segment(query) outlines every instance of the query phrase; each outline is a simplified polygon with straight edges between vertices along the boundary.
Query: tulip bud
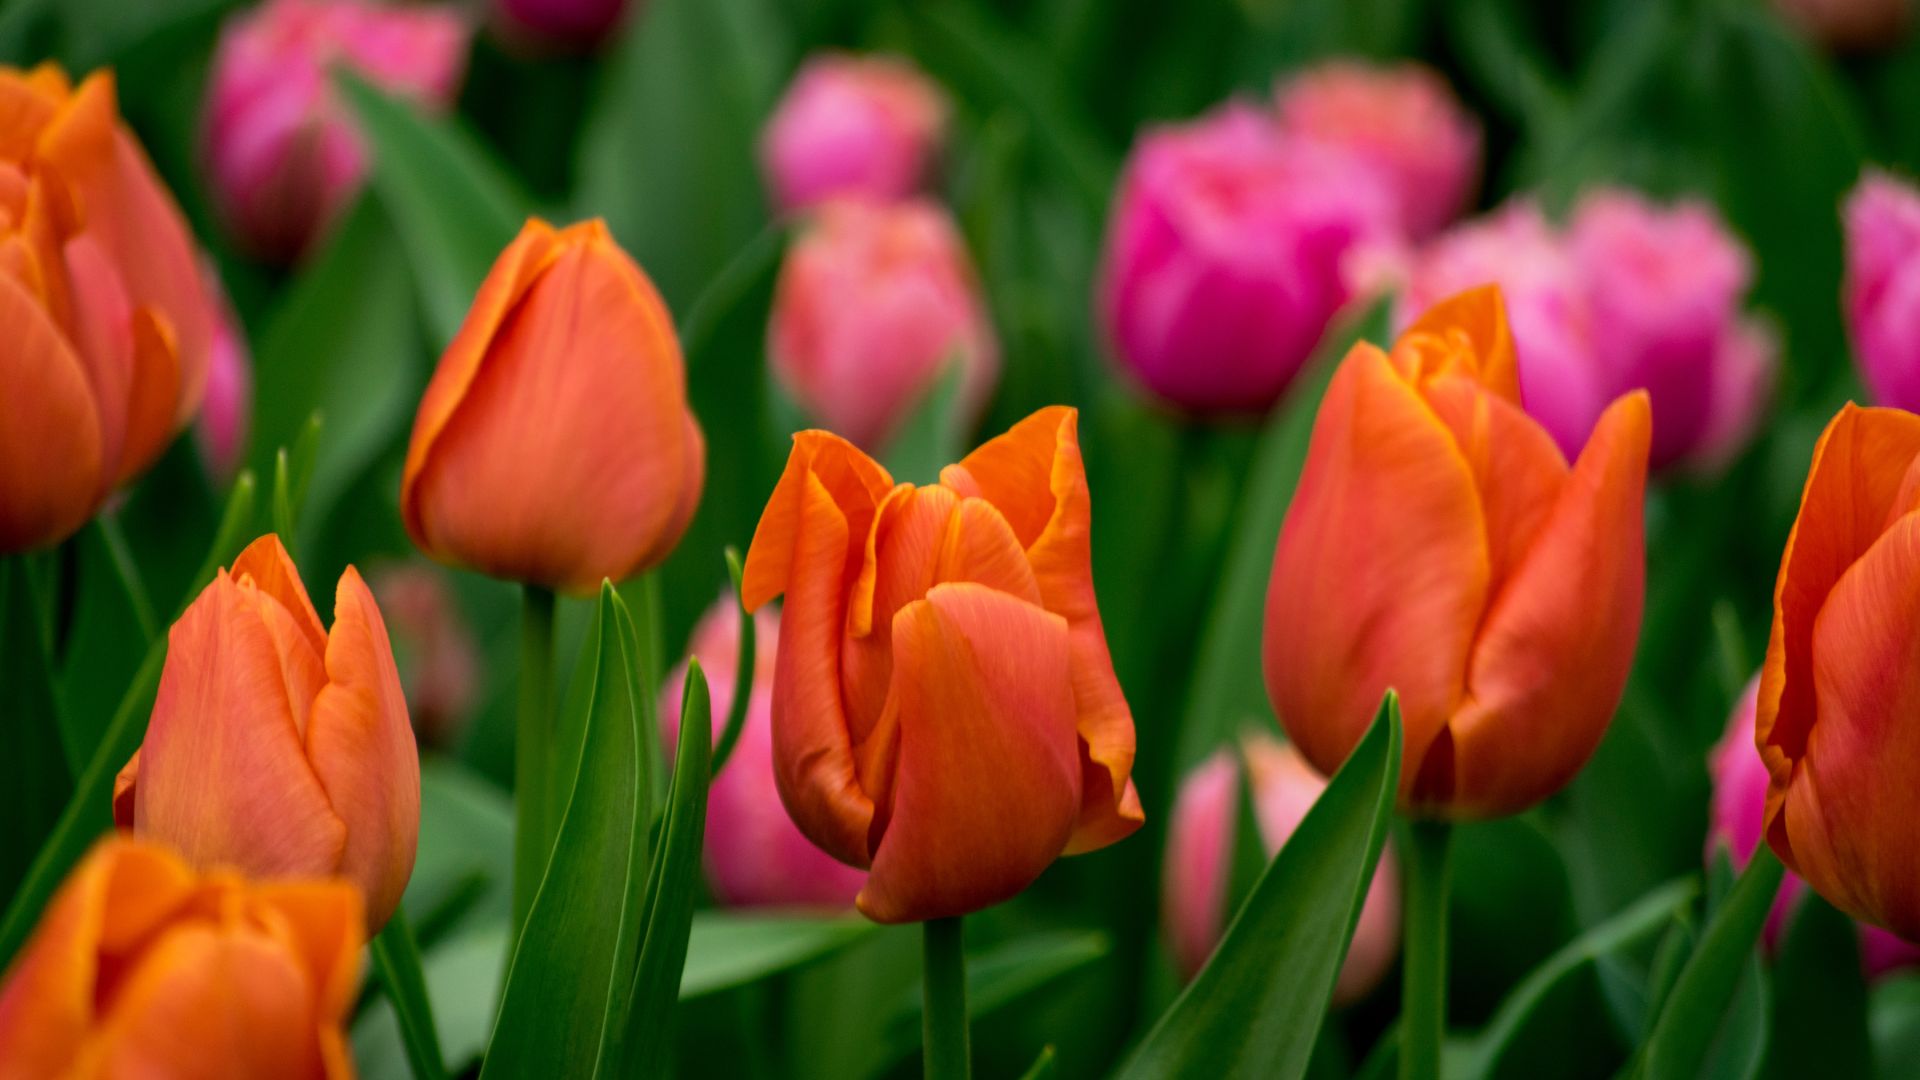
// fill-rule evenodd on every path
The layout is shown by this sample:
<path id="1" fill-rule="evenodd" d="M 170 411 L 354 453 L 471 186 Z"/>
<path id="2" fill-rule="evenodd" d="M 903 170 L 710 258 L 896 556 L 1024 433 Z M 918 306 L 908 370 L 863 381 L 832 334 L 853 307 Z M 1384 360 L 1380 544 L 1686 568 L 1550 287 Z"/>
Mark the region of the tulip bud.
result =
<path id="1" fill-rule="evenodd" d="M 1755 718 L 1759 679 L 1757 675 L 1748 685 L 1732 713 L 1724 736 L 1714 749 L 1709 761 L 1714 787 L 1706 855 L 1710 865 L 1724 847 L 1736 869 L 1744 867 L 1761 841 L 1770 775 L 1755 745 Z M 1920 963 L 1920 949 L 1877 927 L 1861 924 L 1859 930 L 1863 964 L 1871 977 Z M 1775 948 L 1806 886 L 1791 872 L 1784 879 L 1765 926 L 1764 939 L 1770 949 Z"/>
<path id="2" fill-rule="evenodd" d="M 811 843 L 792 822 L 782 805 L 775 777 L 772 711 L 775 662 L 778 646 L 779 616 L 765 607 L 755 615 L 756 650 L 751 699 L 734 750 L 710 787 L 704 850 L 705 873 L 717 902 L 730 907 L 793 907 L 850 908 L 866 879 L 862 872 L 841 863 Z M 708 611 L 695 629 L 690 654 L 699 659 L 712 691 L 712 736 L 717 742 L 729 714 L 739 658 L 741 616 L 730 593 Z M 662 693 L 661 730 L 670 753 L 677 744 L 685 668 L 684 662 L 668 681 Z"/>
<path id="3" fill-rule="evenodd" d="M 1896 45 L 1906 36 L 1911 24 L 1912 0 L 1773 0 L 1772 6 L 1784 21 L 1817 44 L 1835 51 L 1885 49 Z"/>
<path id="4" fill-rule="evenodd" d="M 1289 736 L 1314 768 L 1331 775 L 1362 737 L 1387 689 L 1397 689 L 1406 726 L 1399 802 L 1412 813 L 1449 818 L 1491 817 L 1522 811 L 1566 784 L 1596 748 L 1623 691 L 1640 621 L 1644 577 L 1642 503 L 1650 422 L 1647 394 L 1631 392 L 1609 406 L 1571 469 L 1544 428 L 1520 408 L 1517 366 L 1498 288 L 1482 287 L 1444 302 L 1420 317 L 1388 353 L 1364 341 L 1351 350 L 1333 377 L 1315 421 L 1305 465 L 1277 545 L 1267 600 L 1264 653 L 1267 687 Z"/>
<path id="5" fill-rule="evenodd" d="M 0 387 L 4 387 L 5 419 L 0 424 L 0 555 L 53 545 L 78 530 L 114 490 L 144 472 L 198 408 L 207 378 L 214 315 L 194 246 L 179 209 L 118 114 L 112 74 L 95 72 L 75 88 L 57 67 L 45 65 L 29 71 L 0 65 L 0 329 Z"/>
<path id="6" fill-rule="evenodd" d="M 255 541 L 197 597 L 169 632 L 167 655 L 145 740 L 117 777 L 113 802 L 116 822 L 136 835 L 166 843 L 198 867 L 233 866 L 254 877 L 342 876 L 364 891 L 369 930 L 378 932 L 398 904 L 414 865 L 419 822 L 419 763 L 387 632 L 372 595 L 353 567 L 343 573 L 335 596 L 333 630 L 325 630 L 279 538 L 270 534 Z"/>
<path id="7" fill-rule="evenodd" d="M 1045 408 L 943 471 L 935 485 L 896 484 L 882 466 L 830 432 L 801 432 L 756 531 L 747 561 L 742 597 L 753 610 L 786 593 L 772 701 L 773 757 L 780 795 L 801 833 L 839 860 L 871 871 L 856 904 L 876 922 L 901 922 L 962 915 L 1018 894 L 1059 856 L 1101 848 L 1133 832 L 1144 820 L 1130 776 L 1134 752 L 1132 716 L 1114 674 L 1095 599 L 1090 562 L 1090 503 L 1073 408 Z"/>
<path id="8" fill-rule="evenodd" d="M 215 322 L 205 392 L 195 431 L 200 456 L 210 478 L 223 487 L 231 482 L 245 460 L 252 408 L 252 361 L 242 326 L 220 286 L 217 274 L 209 264 L 205 275 L 215 304 Z"/>
<path id="9" fill-rule="evenodd" d="M 223 29 L 213 61 L 205 110 L 204 149 L 211 190 L 220 213 L 239 241 L 260 259 L 289 263 L 314 247 L 359 191 L 369 169 L 369 153 L 362 134 L 333 87 L 336 69 L 345 68 L 390 93 L 402 95 L 431 110 L 449 106 L 463 77 L 469 30 L 463 17 L 450 7 L 405 7 L 360 0 L 269 0 L 232 17 Z"/>
<path id="10" fill-rule="evenodd" d="M 1152 130 L 1141 139 L 1126 166 L 1110 219 L 1099 289 L 1100 318 L 1114 354 L 1145 388 L 1172 406 L 1197 413 L 1261 413 L 1285 390 L 1349 295 L 1341 265 L 1352 251 L 1390 235 L 1395 211 L 1385 180 L 1354 157 L 1311 140 L 1284 136 L 1274 121 L 1245 104 L 1234 103 L 1193 123 Z"/>
<path id="11" fill-rule="evenodd" d="M 507 41 L 536 49 L 571 51 L 590 50 L 611 37 L 624 23 L 630 7 L 635 6 L 628 0 L 492 0 L 491 7 L 494 23 Z"/>
<path id="12" fill-rule="evenodd" d="M 0 1074 L 10 1078 L 95 1077 L 227 1077 L 244 1080 L 314 1077 L 349 1080 L 354 1070 L 344 1031 L 358 990 L 364 918 L 357 890 L 340 881 L 251 883 L 223 870 L 199 876 L 165 847 L 122 837 L 101 840 L 64 882 L 0 986 Z"/>
<path id="13" fill-rule="evenodd" d="M 776 204 L 785 211 L 805 210 L 840 196 L 890 202 L 910 196 L 923 188 L 945 124 L 948 105 L 939 88 L 909 62 L 895 57 L 824 53 L 808 60 L 787 90 L 762 135 L 760 151 L 761 164 Z"/>
<path id="14" fill-rule="evenodd" d="M 777 283 L 768 344 L 770 364 L 783 387 L 806 410 L 838 434 L 869 450 L 885 447 L 951 363 L 960 365 L 962 409 L 975 418 L 990 396 L 999 371 L 998 345 L 963 243 L 944 209 L 916 198 L 895 205 L 837 200 L 813 214 L 789 249 Z"/>
<path id="15" fill-rule="evenodd" d="M 451 746 L 474 709 L 480 678 L 480 649 L 441 570 L 413 562 L 385 566 L 374 573 L 370 584 L 380 608 L 387 618 L 412 722 L 420 741 L 435 746 Z"/>
<path id="16" fill-rule="evenodd" d="M 498 259 L 429 383 L 415 422 L 403 476 L 400 508 L 409 533 L 421 550 L 442 563 L 470 567 L 496 577 L 581 592 L 634 575 L 665 560 L 684 531 L 699 501 L 706 461 L 702 432 L 687 406 L 684 367 L 671 316 L 647 277 L 597 220 L 558 229 L 532 219 Z"/>
<path id="17" fill-rule="evenodd" d="M 1841 910 L 1913 941 L 1920 940 L 1920 866 L 1912 857 L 1912 824 L 1920 818 L 1920 786 L 1914 783 L 1912 763 L 1920 758 L 1920 689 L 1913 678 L 1913 627 L 1920 618 L 1920 492 L 1920 416 L 1894 409 L 1862 409 L 1849 404 L 1833 419 L 1816 445 L 1797 518 L 1787 543 L 1774 595 L 1774 620 L 1757 699 L 1756 744 L 1770 775 L 1763 834 L 1785 865 Z"/>
<path id="18" fill-rule="evenodd" d="M 1320 64 L 1284 82 L 1275 93 L 1280 130 L 1293 137 L 1316 141 L 1352 154 L 1384 178 L 1391 192 L 1401 232 L 1416 239 L 1432 234 L 1459 215 L 1469 204 L 1480 170 L 1481 132 L 1476 119 L 1464 109 L 1441 74 L 1415 62 L 1376 66 L 1347 59 Z"/>
<path id="19" fill-rule="evenodd" d="M 1875 403 L 1920 410 L 1920 284 L 1920 190 L 1885 173 L 1869 170 L 1846 200 L 1843 216 L 1846 246 L 1844 309 L 1858 369 Z"/>
<path id="20" fill-rule="evenodd" d="M 1212 755 L 1182 783 L 1175 802 L 1164 874 L 1162 909 L 1165 927 L 1180 973 L 1189 980 L 1208 960 L 1224 931 L 1230 898 L 1227 894 L 1240 796 L 1240 769 L 1232 754 L 1223 749 Z M 1286 843 L 1326 786 L 1326 780 L 1312 769 L 1293 747 L 1266 735 L 1250 736 L 1239 749 L 1253 784 L 1253 809 L 1262 849 L 1271 857 Z M 1397 952 L 1399 940 L 1399 886 L 1395 860 L 1390 849 L 1383 856 L 1373 876 L 1333 997 L 1335 1005 L 1349 1005 L 1366 996 L 1383 979 Z"/>

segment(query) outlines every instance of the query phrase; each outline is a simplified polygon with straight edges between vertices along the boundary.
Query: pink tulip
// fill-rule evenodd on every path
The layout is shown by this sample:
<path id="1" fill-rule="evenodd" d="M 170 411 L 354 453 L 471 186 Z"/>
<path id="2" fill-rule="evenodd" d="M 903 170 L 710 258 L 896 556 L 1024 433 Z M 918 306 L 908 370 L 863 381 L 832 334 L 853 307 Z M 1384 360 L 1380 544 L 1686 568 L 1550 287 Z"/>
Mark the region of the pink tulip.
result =
<path id="1" fill-rule="evenodd" d="M 1870 169 L 1846 200 L 1843 212 L 1846 252 L 1844 307 L 1857 364 L 1872 398 L 1878 403 L 1912 410 L 1920 408 L 1920 190 L 1885 173 Z"/>
<path id="2" fill-rule="evenodd" d="M 777 206 L 789 211 L 804 209 L 841 195 L 889 201 L 908 197 L 922 188 L 937 150 L 948 108 L 944 95 L 927 77 L 906 61 L 892 57 L 826 53 L 807 60 L 768 122 L 760 147 L 762 165 Z"/>
<path id="3" fill-rule="evenodd" d="M 1151 130 L 1137 143 L 1123 175 L 1110 220 L 1099 289 L 1100 316 L 1110 345 L 1120 361 L 1146 389 L 1177 408 L 1200 414 L 1257 414 L 1269 408 L 1285 390 L 1349 295 L 1341 263 L 1356 248 L 1389 238 L 1395 211 L 1384 180 L 1352 156 L 1309 140 L 1286 137 L 1268 115 L 1237 101 L 1191 123 Z"/>
<path id="4" fill-rule="evenodd" d="M 479 647 L 442 570 L 417 561 L 384 565 L 373 574 L 369 584 L 387 620 L 412 723 L 421 743 L 445 747 L 453 743 L 474 710 L 481 677 Z"/>
<path id="5" fill-rule="evenodd" d="M 1221 749 L 1190 773 L 1178 792 L 1172 820 L 1163 883 L 1163 923 L 1179 970 L 1189 979 L 1202 967 L 1222 936 L 1229 913 L 1227 892 L 1239 805 L 1240 766 L 1230 751 Z M 1265 734 L 1248 737 L 1239 749 L 1254 787 L 1254 814 L 1263 848 L 1270 856 L 1280 851 L 1327 784 L 1292 746 Z M 1378 864 L 1333 995 L 1336 1005 L 1350 1004 L 1365 996 L 1382 980 L 1397 953 L 1399 938 L 1399 887 L 1395 860 L 1389 850 Z"/>
<path id="6" fill-rule="evenodd" d="M 269 0 L 232 18 L 223 30 L 215 56 L 206 109 L 205 154 L 216 206 L 241 242 L 258 257 L 287 263 L 312 247 L 357 194 L 369 168 L 368 148 L 332 83 L 334 69 L 343 66 L 383 89 L 437 109 L 449 105 L 463 77 L 469 29 L 452 6 L 394 6 L 361 0 Z"/>
<path id="7" fill-rule="evenodd" d="M 828 428 L 868 450 L 883 448 L 952 362 L 961 365 L 961 405 L 970 418 L 982 409 L 999 374 L 998 345 L 963 243 L 945 210 L 916 197 L 894 204 L 836 199 L 813 212 L 788 251 L 777 285 L 768 346 L 773 371 L 792 398 Z"/>
<path id="8" fill-rule="evenodd" d="M 491 12 L 494 25 L 509 42 L 538 50 L 578 51 L 589 50 L 603 43 L 622 27 L 632 3 L 628 0 L 491 0 Z"/>
<path id="9" fill-rule="evenodd" d="M 1317 141 L 1353 154 L 1385 179 L 1392 193 L 1402 231 L 1416 239 L 1431 235 L 1459 215 L 1470 201 L 1480 170 L 1481 134 L 1477 120 L 1463 108 L 1442 75 L 1416 62 L 1380 66 L 1340 59 L 1311 68 L 1280 85 L 1275 96 L 1280 128 L 1289 135 Z"/>
<path id="10" fill-rule="evenodd" d="M 1773 0 L 1773 7 L 1786 22 L 1818 44 L 1837 51 L 1883 49 L 1899 43 L 1911 26 L 1912 0 Z"/>
<path id="11" fill-rule="evenodd" d="M 772 684 L 780 621 L 769 607 L 755 616 L 756 650 L 752 696 L 737 744 L 710 788 L 704 855 L 706 874 L 715 898 L 724 905 L 743 907 L 818 907 L 850 910 L 867 874 L 840 862 L 808 841 L 788 816 L 777 789 L 773 760 Z M 740 645 L 740 613 L 730 594 L 711 607 L 695 629 L 690 652 L 700 660 L 711 691 L 713 735 L 717 742 L 731 706 Z M 661 728 L 669 753 L 677 745 L 680 707 L 686 668 L 682 663 L 662 690 Z"/>
<path id="12" fill-rule="evenodd" d="M 1719 850 L 1725 847 L 1736 869 L 1744 867 L 1762 838 L 1769 776 L 1755 744 L 1755 716 L 1759 680 L 1757 674 L 1746 688 L 1729 719 L 1727 730 L 1708 761 L 1714 784 L 1706 857 L 1710 864 Z M 1920 964 L 1920 949 L 1883 929 L 1862 923 L 1859 928 L 1863 964 L 1870 977 Z M 1789 870 L 1770 911 L 1764 937 L 1769 949 L 1777 948 L 1794 908 L 1806 890 L 1804 882 Z"/>
<path id="13" fill-rule="evenodd" d="M 204 260 L 204 279 L 213 295 L 215 314 L 205 389 L 195 427 L 196 444 L 209 477 L 221 488 L 231 483 L 245 459 L 251 420 L 253 391 L 252 362 L 243 327 L 224 292 L 216 269 L 209 260 Z"/>

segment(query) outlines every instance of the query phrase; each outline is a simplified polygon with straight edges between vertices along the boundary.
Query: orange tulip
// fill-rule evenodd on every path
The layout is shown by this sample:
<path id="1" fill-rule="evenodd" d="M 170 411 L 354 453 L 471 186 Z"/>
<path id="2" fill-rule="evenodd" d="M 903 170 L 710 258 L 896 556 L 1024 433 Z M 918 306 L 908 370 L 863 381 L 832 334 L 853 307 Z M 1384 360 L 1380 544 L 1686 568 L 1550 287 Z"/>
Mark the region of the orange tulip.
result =
<path id="1" fill-rule="evenodd" d="M 1920 866 L 1914 858 L 1913 825 L 1920 817 L 1920 789 L 1914 769 L 1920 758 L 1920 658 L 1913 629 L 1920 616 L 1920 416 L 1896 409 L 1847 406 L 1832 420 L 1815 449 L 1798 516 L 1788 540 L 1774 593 L 1774 621 L 1757 697 L 1756 743 L 1769 774 L 1764 835 L 1781 860 L 1838 908 L 1920 942 Z"/>
<path id="2" fill-rule="evenodd" d="M 672 551 L 697 507 L 705 472 L 702 431 L 687 407 L 684 366 L 670 315 L 649 280 L 597 220 L 558 229 L 531 219 L 495 264 L 429 384 L 412 432 L 401 492 L 404 523 L 419 548 L 442 562 L 467 566 L 494 576 L 574 591 L 591 590 L 604 579 L 620 580 L 658 564 Z"/>
<path id="3" fill-rule="evenodd" d="M 154 844 L 118 837 L 101 841 L 69 876 L 0 987 L 0 1075 L 16 1080 L 80 1077 L 219 1077 L 267 1080 L 352 1078 L 354 1071 L 342 1029 L 357 993 L 363 924 L 360 898 L 351 886 L 337 881 L 250 883 L 224 871 L 199 877 L 174 854 Z"/>
<path id="4" fill-rule="evenodd" d="M 1541 800 L 1571 779 L 1597 746 L 1623 691 L 1641 616 L 1644 577 L 1642 504 L 1651 425 L 1647 395 L 1637 390 L 1611 403 L 1571 469 L 1546 430 L 1520 408 L 1513 348 L 1498 290 L 1487 286 L 1444 301 L 1415 322 L 1389 353 L 1361 342 L 1343 360 L 1319 409 L 1303 474 L 1277 545 L 1267 601 L 1264 664 L 1270 696 L 1291 738 L 1316 768 L 1331 775 L 1360 739 L 1387 688 L 1398 689 L 1406 728 L 1400 798 L 1403 807 L 1431 816 L 1473 818 L 1514 813 Z"/>
<path id="5" fill-rule="evenodd" d="M 0 555 L 55 543 L 79 529 L 114 489 L 144 471 L 197 410 L 206 377 L 213 333 L 212 307 L 182 215 L 130 132 L 118 119 L 113 75 L 96 72 L 75 88 L 57 67 L 46 64 L 29 72 L 0 65 L 0 336 L 0 382 L 7 403 L 0 424 Z"/>
<path id="6" fill-rule="evenodd" d="M 419 764 L 387 631 L 371 593 L 351 566 L 338 582 L 332 632 L 326 631 L 277 536 L 257 539 L 201 593 L 169 633 L 167 656 L 145 742 L 119 774 L 114 795 L 115 820 L 138 835 L 166 842 L 199 867 L 231 866 L 255 877 L 340 875 L 364 890 L 369 929 L 377 931 L 396 908 L 413 869 L 419 825 Z"/>
<path id="7" fill-rule="evenodd" d="M 1144 819 L 1130 777 L 1134 751 L 1132 716 L 1113 672 L 1097 608 L 1089 560 L 1090 504 L 1072 408 L 1042 410 L 945 470 L 936 485 L 895 484 L 885 469 L 842 438 L 823 431 L 801 432 L 755 533 L 742 587 L 749 610 L 786 593 L 773 693 L 774 764 L 782 802 L 807 838 L 844 862 L 872 871 L 856 904 L 877 922 L 901 922 L 966 914 L 1018 894 L 1059 856 L 1102 848 L 1138 828 Z"/>

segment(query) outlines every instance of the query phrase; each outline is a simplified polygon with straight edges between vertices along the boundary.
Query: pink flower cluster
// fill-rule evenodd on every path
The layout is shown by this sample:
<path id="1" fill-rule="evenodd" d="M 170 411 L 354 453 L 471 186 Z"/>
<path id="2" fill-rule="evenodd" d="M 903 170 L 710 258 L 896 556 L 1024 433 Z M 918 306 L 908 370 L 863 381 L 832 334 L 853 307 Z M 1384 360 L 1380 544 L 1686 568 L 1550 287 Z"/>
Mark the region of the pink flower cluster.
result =
<path id="1" fill-rule="evenodd" d="M 1846 248 L 1846 273 L 1843 292 L 1844 310 L 1859 370 L 1874 401 L 1910 410 L 1920 409 L 1920 190 L 1883 172 L 1869 171 L 1847 200 L 1843 213 Z"/>

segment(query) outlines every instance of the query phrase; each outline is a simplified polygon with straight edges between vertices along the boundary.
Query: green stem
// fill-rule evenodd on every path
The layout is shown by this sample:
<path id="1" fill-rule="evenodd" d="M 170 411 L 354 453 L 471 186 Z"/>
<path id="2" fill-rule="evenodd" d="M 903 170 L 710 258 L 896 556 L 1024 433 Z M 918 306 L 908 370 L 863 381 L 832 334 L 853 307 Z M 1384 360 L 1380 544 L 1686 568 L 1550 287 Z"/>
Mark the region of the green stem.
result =
<path id="1" fill-rule="evenodd" d="M 716 778 L 732 752 L 743 729 L 752 696 L 757 658 L 756 626 L 753 614 L 745 610 L 741 589 L 743 570 L 738 551 L 730 546 L 725 553 L 733 587 L 733 601 L 739 614 L 740 626 L 734 676 L 727 719 L 713 753 L 710 776 Z"/>
<path id="2" fill-rule="evenodd" d="M 1405 886 L 1405 934 L 1399 1080 L 1439 1080 L 1446 1025 L 1447 957 L 1447 919 L 1451 825 L 1443 821 L 1415 820 L 1408 823 L 1402 848 Z"/>
<path id="3" fill-rule="evenodd" d="M 932 919 L 923 923 L 925 1000 L 923 1014 L 924 1080 L 968 1080 L 971 1075 L 968 1016 L 961 917 Z"/>
<path id="4" fill-rule="evenodd" d="M 387 924 L 371 943 L 371 954 L 380 981 L 395 1011 L 413 1080 L 445 1080 L 446 1071 L 417 944 L 403 908 L 396 908 Z"/>
<path id="5" fill-rule="evenodd" d="M 104 546 L 116 574 L 123 588 L 144 640 L 150 642 L 158 632 L 158 623 L 154 608 L 116 513 L 108 511 L 100 514 L 96 519 Z"/>
<path id="6" fill-rule="evenodd" d="M 557 735 L 554 708 L 555 681 L 554 628 L 556 599 L 552 590 L 530 583 L 524 587 L 522 616 L 519 701 L 516 741 L 515 776 L 516 829 L 512 896 L 514 927 L 522 925 L 545 872 L 556 827 L 554 771 L 554 745 Z"/>

